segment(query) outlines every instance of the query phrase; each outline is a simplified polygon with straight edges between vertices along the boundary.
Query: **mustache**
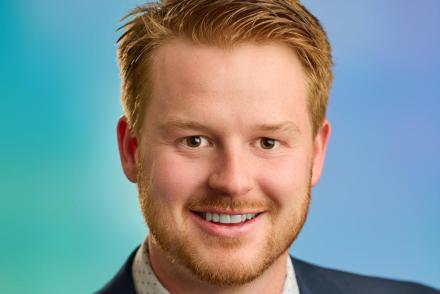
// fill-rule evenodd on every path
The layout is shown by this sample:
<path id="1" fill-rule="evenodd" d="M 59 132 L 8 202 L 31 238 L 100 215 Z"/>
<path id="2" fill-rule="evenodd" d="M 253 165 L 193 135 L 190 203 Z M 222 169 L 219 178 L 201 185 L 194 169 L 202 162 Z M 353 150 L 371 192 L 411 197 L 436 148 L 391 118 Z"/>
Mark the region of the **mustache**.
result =
<path id="1" fill-rule="evenodd" d="M 268 200 L 237 199 L 233 197 L 229 197 L 219 196 L 214 197 L 210 196 L 197 199 L 191 200 L 186 204 L 186 208 L 193 211 L 197 211 L 211 209 L 234 210 L 250 210 L 263 211 L 274 210 L 275 206 L 273 202 Z"/>

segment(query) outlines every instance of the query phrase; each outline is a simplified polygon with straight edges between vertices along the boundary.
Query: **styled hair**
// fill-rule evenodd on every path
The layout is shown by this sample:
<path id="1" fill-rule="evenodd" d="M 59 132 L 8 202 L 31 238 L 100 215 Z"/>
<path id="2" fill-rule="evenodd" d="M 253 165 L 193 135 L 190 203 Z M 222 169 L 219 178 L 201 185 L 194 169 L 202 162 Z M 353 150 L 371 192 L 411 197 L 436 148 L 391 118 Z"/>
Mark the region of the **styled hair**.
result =
<path id="1" fill-rule="evenodd" d="M 145 108 L 150 97 L 149 85 L 151 60 L 155 50 L 169 40 L 180 38 L 186 39 L 196 44 L 204 44 L 226 48 L 231 48 L 237 45 L 248 42 L 264 43 L 274 41 L 282 42 L 294 49 L 302 65 L 306 77 L 308 106 L 314 137 L 325 119 L 329 94 L 333 77 L 331 49 L 326 33 L 318 21 L 299 1 L 291 0 L 164 0 L 158 3 L 150 3 L 135 8 L 122 19 L 127 22 L 121 27 L 124 31 L 118 41 L 118 57 L 121 79 L 121 103 L 130 128 L 140 135 Z"/>

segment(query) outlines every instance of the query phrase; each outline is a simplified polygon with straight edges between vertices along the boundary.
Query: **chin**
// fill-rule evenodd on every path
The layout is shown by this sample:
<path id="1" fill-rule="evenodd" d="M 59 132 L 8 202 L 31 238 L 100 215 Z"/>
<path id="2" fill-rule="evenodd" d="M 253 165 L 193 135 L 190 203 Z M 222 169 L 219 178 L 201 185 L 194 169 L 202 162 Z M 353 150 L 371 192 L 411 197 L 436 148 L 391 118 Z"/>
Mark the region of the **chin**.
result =
<path id="1" fill-rule="evenodd" d="M 169 252 L 174 259 L 180 263 L 201 280 L 220 286 L 232 286 L 242 285 L 251 281 L 259 277 L 285 252 L 284 248 L 277 247 L 270 238 L 258 240 L 224 239 L 212 238 L 208 238 L 194 242 L 186 242 L 185 246 L 174 247 L 175 252 Z"/>
<path id="2" fill-rule="evenodd" d="M 209 260 L 213 262 L 227 267 L 234 264 L 238 266 L 243 265 L 252 265 L 257 260 L 261 259 L 265 255 L 264 250 L 261 245 L 264 243 L 259 243 L 260 245 L 260 249 L 253 243 L 242 243 L 238 246 L 222 247 L 209 247 L 205 248 L 200 252 L 199 256 L 205 260 Z"/>

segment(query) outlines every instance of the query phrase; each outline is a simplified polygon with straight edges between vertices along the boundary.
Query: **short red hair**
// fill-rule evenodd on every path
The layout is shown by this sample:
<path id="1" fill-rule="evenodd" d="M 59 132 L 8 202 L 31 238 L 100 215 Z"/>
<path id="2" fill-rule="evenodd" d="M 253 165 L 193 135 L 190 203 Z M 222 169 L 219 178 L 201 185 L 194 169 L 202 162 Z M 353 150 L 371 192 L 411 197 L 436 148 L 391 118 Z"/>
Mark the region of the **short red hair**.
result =
<path id="1" fill-rule="evenodd" d="M 329 94 L 333 77 L 331 48 L 326 34 L 319 22 L 299 1 L 289 0 L 169 0 L 137 7 L 124 18 L 127 22 L 121 27 L 125 31 L 118 41 L 118 57 L 122 82 L 121 93 L 121 102 L 129 125 L 139 136 L 143 120 L 143 112 L 149 99 L 149 64 L 155 50 L 168 40 L 176 38 L 185 38 L 197 44 L 205 44 L 227 48 L 246 42 L 260 43 L 274 41 L 282 42 L 294 49 L 302 65 L 307 78 L 308 100 L 308 107 L 314 136 L 318 132 L 325 118 Z"/>

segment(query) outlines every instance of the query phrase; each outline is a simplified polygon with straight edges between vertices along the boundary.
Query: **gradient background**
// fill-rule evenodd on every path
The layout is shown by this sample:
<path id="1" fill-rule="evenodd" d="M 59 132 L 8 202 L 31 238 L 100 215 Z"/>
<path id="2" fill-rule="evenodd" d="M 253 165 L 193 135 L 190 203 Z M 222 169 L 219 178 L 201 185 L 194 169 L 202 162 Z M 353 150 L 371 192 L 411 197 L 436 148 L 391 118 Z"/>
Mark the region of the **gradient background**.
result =
<path id="1" fill-rule="evenodd" d="M 0 224 L 0 293 L 89 293 L 99 288 L 114 275 L 133 248 L 144 239 L 146 231 L 137 203 L 136 187 L 126 180 L 120 167 L 114 126 L 121 113 L 119 102 L 119 80 L 115 54 L 119 18 L 140 1 L 100 0 L 68 0 L 0 1 L 0 92 L 1 101 L 0 180 L 1 185 Z M 440 155 L 439 91 L 440 79 L 440 0 L 386 0 L 331 1 L 303 0 L 304 4 L 322 21 L 333 44 L 336 76 L 328 114 L 334 128 L 322 181 L 314 191 L 308 222 L 291 251 L 297 257 L 322 265 L 368 274 L 422 282 L 440 288 Z"/>

